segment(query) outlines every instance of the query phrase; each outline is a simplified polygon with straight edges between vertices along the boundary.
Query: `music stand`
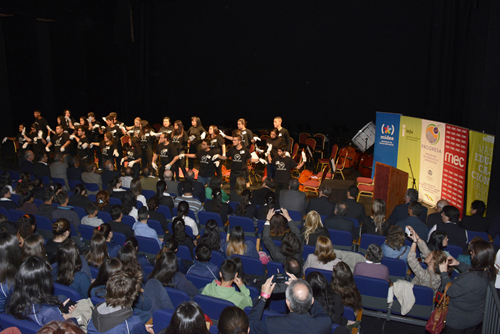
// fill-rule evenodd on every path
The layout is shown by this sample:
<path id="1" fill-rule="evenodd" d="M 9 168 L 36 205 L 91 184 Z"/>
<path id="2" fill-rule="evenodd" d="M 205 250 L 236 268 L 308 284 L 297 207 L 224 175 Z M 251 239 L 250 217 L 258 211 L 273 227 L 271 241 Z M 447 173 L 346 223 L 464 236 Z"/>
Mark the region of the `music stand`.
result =
<path id="1" fill-rule="evenodd" d="M 374 145 L 375 141 L 376 133 L 376 129 L 375 124 L 371 121 L 367 124 L 360 130 L 358 132 L 352 139 L 352 141 L 361 152 L 364 152 L 372 146 Z"/>

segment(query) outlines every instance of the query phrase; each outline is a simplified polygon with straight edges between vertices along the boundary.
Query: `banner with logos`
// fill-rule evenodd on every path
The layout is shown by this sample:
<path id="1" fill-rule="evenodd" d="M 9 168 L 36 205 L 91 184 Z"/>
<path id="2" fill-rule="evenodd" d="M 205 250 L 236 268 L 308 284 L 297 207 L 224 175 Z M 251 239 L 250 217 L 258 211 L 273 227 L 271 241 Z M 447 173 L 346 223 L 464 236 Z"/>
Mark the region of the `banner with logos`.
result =
<path id="1" fill-rule="evenodd" d="M 461 218 L 463 214 L 462 209 L 464 200 L 467 160 L 467 150 L 469 129 L 464 128 L 448 124 L 446 124 L 446 135 L 444 139 L 444 160 L 441 198 L 446 199 L 452 205 L 460 209 Z"/>
<path id="2" fill-rule="evenodd" d="M 377 112 L 376 117 L 376 136 L 374 154 L 374 166 L 376 161 L 395 167 L 397 167 L 400 120 L 401 116 L 400 114 Z M 374 167 L 372 170 L 372 177 L 373 177 L 375 169 Z"/>
<path id="3" fill-rule="evenodd" d="M 441 190 L 443 173 L 444 151 L 444 146 L 446 131 L 446 127 L 445 123 L 422 119 L 421 134 L 420 157 L 420 161 L 419 196 L 420 200 L 430 205 L 434 206 L 441 197 Z"/>
<path id="4" fill-rule="evenodd" d="M 415 179 L 415 185 L 418 190 L 420 169 L 420 152 L 421 134 L 422 120 L 423 119 L 405 116 L 401 116 L 399 142 L 398 153 L 397 168 L 408 173 L 409 177 L 408 184 L 408 188 L 412 188 L 413 184 L 413 176 Z M 409 168 L 411 163 L 411 169 Z"/>
<path id="5" fill-rule="evenodd" d="M 470 130 L 469 133 L 469 152 L 468 167 L 467 190 L 467 198 L 466 209 L 467 215 L 470 215 L 470 205 L 475 200 L 480 200 L 487 204 L 491 172 L 493 154 L 494 142 L 495 136 Z"/>

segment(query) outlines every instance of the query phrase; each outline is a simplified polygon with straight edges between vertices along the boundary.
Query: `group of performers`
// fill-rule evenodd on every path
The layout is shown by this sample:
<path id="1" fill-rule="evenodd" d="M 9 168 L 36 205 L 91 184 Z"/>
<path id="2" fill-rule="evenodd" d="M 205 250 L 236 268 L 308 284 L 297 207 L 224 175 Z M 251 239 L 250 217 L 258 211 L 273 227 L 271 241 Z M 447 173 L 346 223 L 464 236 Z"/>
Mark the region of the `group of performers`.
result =
<path id="1" fill-rule="evenodd" d="M 249 184 L 248 162 L 267 164 L 267 174 L 278 181 L 290 178 L 290 173 L 293 168 L 301 168 L 307 157 L 302 151 L 300 164 L 290 157 L 291 143 L 289 132 L 282 126 L 282 117 L 274 117 L 274 126 L 265 142 L 260 143 L 261 139 L 246 128 L 247 124 L 241 117 L 237 122 L 237 128 L 228 136 L 215 125 L 211 125 L 207 131 L 202 125 L 200 118 L 195 116 L 191 117 L 191 127 L 186 131 L 181 120 L 177 120 L 172 124 L 169 117 L 164 117 L 162 125 L 157 131 L 147 121 L 137 117 L 133 125 L 128 126 L 118 120 L 116 113 L 112 112 L 100 122 L 92 112 L 75 120 L 69 110 L 65 110 L 64 115 L 56 118 L 57 123 L 53 129 L 38 110 L 34 110 L 34 121 L 28 129 L 24 124 L 19 124 L 19 133 L 13 137 L 4 137 L 2 144 L 9 140 L 17 142 L 20 161 L 24 158 L 26 151 L 32 151 L 39 160 L 51 153 L 60 155 L 67 159 L 71 157 L 77 157 L 82 167 L 88 162 L 94 162 L 97 156 L 100 168 L 107 161 L 111 161 L 119 171 L 125 166 L 133 168 L 133 178 L 138 178 L 142 168 L 149 167 L 161 172 L 166 169 L 172 170 L 175 179 L 180 180 L 180 170 L 185 176 L 186 170 L 183 158 L 188 158 L 187 168 L 192 171 L 195 158 L 199 161 L 198 181 L 207 184 L 214 175 L 222 176 L 221 160 L 231 159 L 230 185 L 233 190 L 237 177 L 244 177 Z M 226 149 L 225 139 L 232 141 L 232 146 Z M 249 152 L 253 143 L 256 150 Z"/>

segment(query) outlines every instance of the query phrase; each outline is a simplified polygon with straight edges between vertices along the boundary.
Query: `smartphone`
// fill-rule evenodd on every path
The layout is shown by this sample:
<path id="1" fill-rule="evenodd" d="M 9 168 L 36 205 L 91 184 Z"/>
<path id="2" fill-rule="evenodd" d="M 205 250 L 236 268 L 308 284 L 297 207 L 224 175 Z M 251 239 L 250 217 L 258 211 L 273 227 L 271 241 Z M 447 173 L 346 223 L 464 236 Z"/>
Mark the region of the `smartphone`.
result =
<path id="1" fill-rule="evenodd" d="M 405 228 L 405 232 L 409 238 L 410 236 L 411 238 L 411 233 L 409 229 L 408 228 L 408 227 Z"/>

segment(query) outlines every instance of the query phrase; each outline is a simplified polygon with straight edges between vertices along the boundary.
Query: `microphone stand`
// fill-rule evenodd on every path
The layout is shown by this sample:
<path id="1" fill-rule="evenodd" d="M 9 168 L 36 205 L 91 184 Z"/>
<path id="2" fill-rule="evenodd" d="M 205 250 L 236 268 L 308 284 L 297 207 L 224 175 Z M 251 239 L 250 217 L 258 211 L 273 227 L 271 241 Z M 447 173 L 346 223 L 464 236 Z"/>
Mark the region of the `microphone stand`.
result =
<path id="1" fill-rule="evenodd" d="M 417 191 L 416 184 L 416 178 L 415 180 L 414 175 L 412 169 L 411 163 L 409 158 L 407 158 L 408 160 L 409 165 L 412 179 L 412 189 L 416 189 Z"/>

